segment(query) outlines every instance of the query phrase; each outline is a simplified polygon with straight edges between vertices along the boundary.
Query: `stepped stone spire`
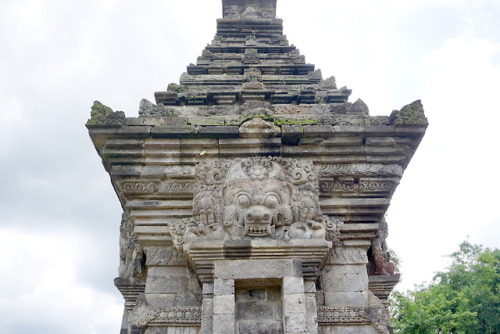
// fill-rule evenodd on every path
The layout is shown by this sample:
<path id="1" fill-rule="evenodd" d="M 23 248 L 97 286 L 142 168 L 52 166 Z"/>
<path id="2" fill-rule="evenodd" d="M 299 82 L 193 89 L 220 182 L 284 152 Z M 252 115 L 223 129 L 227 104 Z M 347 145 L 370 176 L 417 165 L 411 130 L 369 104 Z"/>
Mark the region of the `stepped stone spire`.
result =
<path id="1" fill-rule="evenodd" d="M 283 31 L 282 20 L 276 18 L 276 1 L 266 0 L 223 0 L 224 18 L 217 20 L 217 32 L 213 41 L 203 51 L 196 64 L 190 64 L 180 79 L 180 85 L 170 84 L 166 92 L 155 93 L 156 102 L 169 106 L 186 105 L 223 105 L 240 104 L 250 101 L 262 101 L 274 104 L 313 104 L 346 102 L 351 92 L 348 88 L 337 89 L 334 77 L 323 80 L 321 72 L 312 64 L 308 64 L 295 46 L 290 45 Z"/>
<path id="2" fill-rule="evenodd" d="M 120 231 L 120 264 L 115 284 L 126 299 L 121 334 L 166 334 L 333 333 L 388 334 L 390 330 L 387 309 L 387 298 L 399 279 L 387 251 L 387 224 L 384 218 L 392 196 L 427 127 L 427 120 L 419 100 L 385 116 L 370 116 L 364 101 L 349 102 L 350 89 L 337 87 L 333 77 L 325 79 L 283 35 L 282 19 L 276 18 L 276 0 L 222 0 L 223 18 L 217 20 L 217 32 L 212 42 L 205 48 L 195 64 L 190 64 L 178 83 L 168 84 L 167 91 L 155 92 L 156 104 L 144 99 L 140 104 L 138 117 L 130 117 L 95 101 L 87 125 L 90 136 L 107 172 L 123 209 Z"/>

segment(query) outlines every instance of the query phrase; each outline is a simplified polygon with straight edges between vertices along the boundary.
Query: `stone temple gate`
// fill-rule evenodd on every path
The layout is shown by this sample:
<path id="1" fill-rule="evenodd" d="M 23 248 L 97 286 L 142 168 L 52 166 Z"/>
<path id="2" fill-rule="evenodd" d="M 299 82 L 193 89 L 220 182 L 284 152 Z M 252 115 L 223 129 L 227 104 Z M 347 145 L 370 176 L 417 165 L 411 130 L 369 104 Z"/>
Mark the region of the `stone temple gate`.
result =
<path id="1" fill-rule="evenodd" d="M 190 64 L 178 84 L 169 84 L 167 90 L 155 93 L 156 104 L 142 99 L 138 117 L 128 117 L 95 101 L 87 127 L 123 208 L 120 230 L 120 257 L 119 276 L 114 282 L 126 299 L 121 334 L 200 333 L 339 333 L 389 333 L 387 297 L 399 278 L 389 258 L 386 245 L 387 225 L 384 217 L 392 196 L 428 125 L 419 100 L 387 116 L 369 116 L 367 106 L 360 100 L 348 102 L 351 89 L 337 87 L 333 77 L 325 79 L 283 35 L 281 19 L 276 18 L 276 0 L 222 0 L 223 18 L 217 20 L 217 34 L 194 64 Z"/>

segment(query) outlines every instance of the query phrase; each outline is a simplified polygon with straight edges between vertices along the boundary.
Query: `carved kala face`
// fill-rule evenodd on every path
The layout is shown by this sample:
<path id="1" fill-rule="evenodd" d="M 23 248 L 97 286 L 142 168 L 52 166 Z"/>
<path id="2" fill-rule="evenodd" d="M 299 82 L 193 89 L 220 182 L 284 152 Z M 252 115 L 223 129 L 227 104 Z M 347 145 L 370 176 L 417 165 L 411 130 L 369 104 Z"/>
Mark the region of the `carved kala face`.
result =
<path id="1" fill-rule="evenodd" d="M 283 182 L 270 179 L 264 181 L 255 181 L 251 182 L 245 181 L 239 181 L 231 183 L 226 189 L 225 194 L 226 199 L 232 203 L 231 208 L 234 208 L 234 213 L 235 223 L 244 228 L 244 236 L 257 237 L 274 236 L 276 225 L 282 225 L 284 221 L 289 220 L 291 213 L 290 204 L 291 194 L 290 187 Z"/>

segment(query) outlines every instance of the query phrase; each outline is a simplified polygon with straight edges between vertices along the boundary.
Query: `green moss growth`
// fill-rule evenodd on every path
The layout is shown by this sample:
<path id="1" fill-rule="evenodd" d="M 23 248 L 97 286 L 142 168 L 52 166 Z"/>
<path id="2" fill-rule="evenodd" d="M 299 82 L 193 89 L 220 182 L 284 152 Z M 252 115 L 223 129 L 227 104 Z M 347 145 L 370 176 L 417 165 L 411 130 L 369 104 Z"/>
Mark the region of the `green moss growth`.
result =
<path id="1" fill-rule="evenodd" d="M 91 118 L 87 121 L 87 125 L 98 125 L 103 124 L 108 117 L 113 113 L 113 110 L 109 107 L 103 104 L 99 101 L 94 101 L 94 102 L 91 108 Z"/>
<path id="2" fill-rule="evenodd" d="M 91 126 L 94 125 L 116 125 L 123 124 L 125 120 L 125 116 L 123 112 L 115 112 L 109 107 L 105 105 L 98 101 L 94 101 L 94 102 L 91 108 L 91 117 L 86 124 Z"/>
<path id="3" fill-rule="evenodd" d="M 428 121 L 424 113 L 423 105 L 419 99 L 417 101 L 405 106 L 399 111 L 395 111 L 390 115 L 390 119 L 392 124 L 401 125 L 428 125 Z"/>
<path id="4" fill-rule="evenodd" d="M 319 124 L 319 120 L 315 119 L 298 119 L 284 118 L 282 119 L 278 119 L 274 120 L 274 124 L 278 126 L 289 125 L 312 125 Z"/>

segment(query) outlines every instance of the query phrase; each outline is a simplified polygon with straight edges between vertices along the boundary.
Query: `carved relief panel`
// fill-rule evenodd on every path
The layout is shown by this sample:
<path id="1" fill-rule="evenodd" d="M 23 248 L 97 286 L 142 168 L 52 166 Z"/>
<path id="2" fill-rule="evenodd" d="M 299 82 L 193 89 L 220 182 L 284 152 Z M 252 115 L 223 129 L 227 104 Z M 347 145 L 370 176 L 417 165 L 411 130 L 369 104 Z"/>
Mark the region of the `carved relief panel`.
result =
<path id="1" fill-rule="evenodd" d="M 201 161 L 196 168 L 196 182 L 194 187 L 193 218 L 179 220 L 169 225 L 176 246 L 180 250 L 184 244 L 196 240 L 234 240 L 264 238 L 288 240 L 318 238 L 333 241 L 339 223 L 321 213 L 318 196 L 319 188 L 317 175 L 311 162 L 275 157 L 254 157 L 245 159 Z"/>

